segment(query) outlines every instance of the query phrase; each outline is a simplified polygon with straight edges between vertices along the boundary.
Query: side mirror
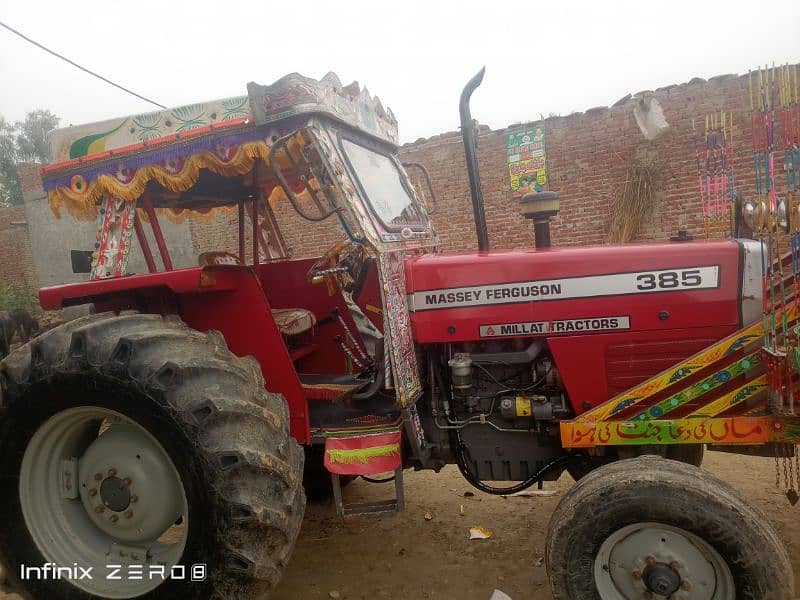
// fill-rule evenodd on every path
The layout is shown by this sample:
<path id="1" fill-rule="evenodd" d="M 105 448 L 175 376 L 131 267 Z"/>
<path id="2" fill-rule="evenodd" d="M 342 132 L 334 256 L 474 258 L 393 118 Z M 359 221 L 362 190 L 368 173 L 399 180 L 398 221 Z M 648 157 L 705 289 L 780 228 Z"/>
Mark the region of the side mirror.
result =
<path id="1" fill-rule="evenodd" d="M 93 251 L 77 250 L 73 249 L 71 252 L 71 256 L 72 272 L 76 274 L 83 273 L 90 273 L 92 266 Z"/>

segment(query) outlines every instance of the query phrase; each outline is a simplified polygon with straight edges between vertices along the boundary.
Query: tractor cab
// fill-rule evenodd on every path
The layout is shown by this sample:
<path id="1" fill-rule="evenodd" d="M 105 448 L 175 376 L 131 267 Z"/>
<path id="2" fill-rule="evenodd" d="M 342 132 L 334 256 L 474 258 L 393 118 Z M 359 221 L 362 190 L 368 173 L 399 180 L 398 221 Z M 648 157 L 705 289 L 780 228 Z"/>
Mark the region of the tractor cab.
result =
<path id="1" fill-rule="evenodd" d="M 51 309 L 91 302 L 96 312 L 134 309 L 143 313 L 176 314 L 198 331 L 219 330 L 233 353 L 257 358 L 269 389 L 283 394 L 289 403 L 293 436 L 303 443 L 334 431 L 400 427 L 402 410 L 421 393 L 411 338 L 403 271 L 405 256 L 432 251 L 439 244 L 425 210 L 397 157 L 397 123 L 392 113 L 356 84 L 344 87 L 333 73 L 319 81 L 292 74 L 266 87 L 251 82 L 245 96 L 58 130 L 50 135 L 54 163 L 43 169 L 43 180 L 54 214 L 97 220 L 88 281 L 40 290 L 41 306 Z M 203 222 L 226 223 L 226 230 L 200 251 L 196 266 L 175 267 L 161 222 L 183 223 L 187 218 L 193 226 Z M 294 256 L 287 240 L 320 232 L 320 256 Z M 131 253 L 140 251 L 148 273 L 129 272 Z"/>

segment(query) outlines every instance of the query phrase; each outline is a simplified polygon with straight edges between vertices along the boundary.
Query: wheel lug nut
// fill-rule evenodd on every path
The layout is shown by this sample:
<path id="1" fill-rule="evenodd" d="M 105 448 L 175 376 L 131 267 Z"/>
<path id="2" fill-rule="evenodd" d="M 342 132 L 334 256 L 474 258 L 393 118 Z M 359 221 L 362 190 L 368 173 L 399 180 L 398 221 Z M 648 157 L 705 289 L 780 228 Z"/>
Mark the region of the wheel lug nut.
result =
<path id="1" fill-rule="evenodd" d="M 681 568 L 681 564 L 676 561 L 672 561 L 669 565 L 672 570 L 677 571 Z"/>
<path id="2" fill-rule="evenodd" d="M 95 507 L 95 513 L 100 514 L 104 512 L 105 511 L 105 507 L 103 506 L 99 506 Z"/>
<path id="3" fill-rule="evenodd" d="M 111 515 L 110 520 L 112 523 L 116 523 L 119 519 L 119 517 L 115 514 L 113 515 Z"/>
<path id="4" fill-rule="evenodd" d="M 651 565 L 655 564 L 656 560 L 653 556 L 647 556 L 645 560 L 646 564 Z"/>
<path id="5" fill-rule="evenodd" d="M 653 599 L 653 595 L 650 591 L 646 591 L 643 596 L 645 599 L 646 600 L 651 600 Z"/>
<path id="6" fill-rule="evenodd" d="M 88 492 L 89 496 L 93 497 L 97 495 L 97 491 L 95 488 L 91 488 Z"/>
<path id="7" fill-rule="evenodd" d="M 117 470 L 113 467 L 108 470 L 108 475 L 113 477 L 114 476 L 117 474 Z"/>
<path id="8" fill-rule="evenodd" d="M 128 487 L 131 485 L 132 481 L 130 477 L 125 477 L 123 480 L 123 484 L 127 487 Z"/>
<path id="9" fill-rule="evenodd" d="M 95 481 L 101 481 L 103 478 L 102 474 L 98 473 L 97 472 L 94 476 Z"/>
<path id="10" fill-rule="evenodd" d="M 689 581 L 684 580 L 681 584 L 681 589 L 685 591 L 689 591 L 691 589 L 691 585 Z"/>
<path id="11" fill-rule="evenodd" d="M 636 570 L 634 572 L 633 570 L 632 576 L 635 580 L 639 580 L 642 578 L 642 574 L 640 571 Z"/>
<path id="12" fill-rule="evenodd" d="M 133 503 L 137 503 L 139 499 L 138 497 L 139 496 L 134 494 L 131 499 L 132 504 Z"/>
<path id="13" fill-rule="evenodd" d="M 132 518 L 134 513 L 132 513 L 134 512 L 129 510 L 124 513 L 125 518 L 128 519 Z"/>

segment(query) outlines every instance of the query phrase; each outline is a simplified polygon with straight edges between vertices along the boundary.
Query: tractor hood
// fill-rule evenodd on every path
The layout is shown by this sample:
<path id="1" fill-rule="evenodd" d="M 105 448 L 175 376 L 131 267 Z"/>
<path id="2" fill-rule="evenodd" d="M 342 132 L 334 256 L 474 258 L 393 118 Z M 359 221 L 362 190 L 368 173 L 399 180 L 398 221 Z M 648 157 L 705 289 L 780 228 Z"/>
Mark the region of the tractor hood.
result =
<path id="1" fill-rule="evenodd" d="M 761 311 L 760 248 L 754 241 L 715 241 L 705 242 L 562 248 L 535 250 L 423 255 L 406 261 L 406 276 L 413 331 L 417 342 L 452 342 L 532 335 L 560 336 L 711 327 L 737 327 L 757 319 Z"/>

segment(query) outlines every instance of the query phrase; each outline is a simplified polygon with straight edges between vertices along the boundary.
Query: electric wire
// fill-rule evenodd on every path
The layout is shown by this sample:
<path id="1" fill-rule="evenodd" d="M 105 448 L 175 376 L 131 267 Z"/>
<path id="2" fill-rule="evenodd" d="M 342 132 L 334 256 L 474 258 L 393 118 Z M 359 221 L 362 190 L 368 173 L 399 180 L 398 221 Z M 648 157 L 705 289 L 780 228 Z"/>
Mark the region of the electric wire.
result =
<path id="1" fill-rule="evenodd" d="M 125 92 L 160 108 L 165 109 L 167 107 L 112 81 L 86 68 L 58 53 L 37 42 L 24 34 L 5 23 L 0 20 L 0 25 L 12 33 L 50 54 L 66 62 L 82 71 L 99 79 Z"/>

